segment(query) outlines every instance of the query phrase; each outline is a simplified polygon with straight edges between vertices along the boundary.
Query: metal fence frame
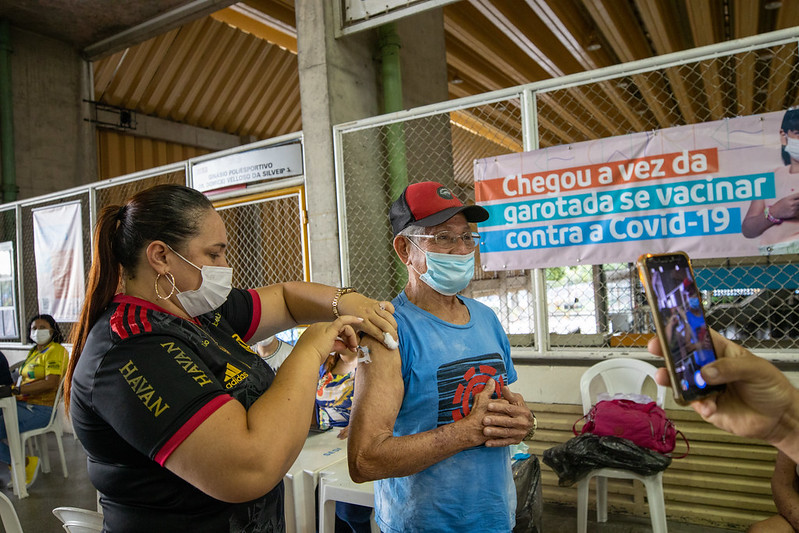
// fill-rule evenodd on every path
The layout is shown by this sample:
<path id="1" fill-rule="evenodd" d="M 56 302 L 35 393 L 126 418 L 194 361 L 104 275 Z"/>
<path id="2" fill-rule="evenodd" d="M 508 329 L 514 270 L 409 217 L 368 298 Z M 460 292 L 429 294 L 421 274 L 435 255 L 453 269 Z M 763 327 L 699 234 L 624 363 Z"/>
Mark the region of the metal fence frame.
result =
<path id="1" fill-rule="evenodd" d="M 523 147 L 525 151 L 539 148 L 537 100 L 539 95 L 552 91 L 581 86 L 614 79 L 752 51 L 766 47 L 795 43 L 799 51 L 799 27 L 774 32 L 612 66 L 604 68 L 546 80 L 465 98 L 435 104 L 337 125 L 333 127 L 342 279 L 346 286 L 360 281 L 352 278 L 350 268 L 350 242 L 354 230 L 348 227 L 347 202 L 345 187 L 348 180 L 344 149 L 345 135 L 371 128 L 377 128 L 455 111 L 518 97 L 521 101 Z M 513 353 L 516 358 L 583 359 L 596 359 L 631 353 L 645 354 L 644 350 L 633 348 L 588 348 L 574 347 L 554 348 L 550 346 L 549 320 L 547 307 L 545 269 L 535 269 L 531 276 L 531 288 L 534 294 L 535 332 L 548 332 L 544 335 L 535 334 L 535 344 L 531 347 L 513 347 Z M 799 345 L 792 350 L 758 349 L 759 353 L 775 361 L 796 361 L 799 351 Z"/>
<path id="2" fill-rule="evenodd" d="M 25 284 L 27 279 L 26 272 L 32 270 L 32 265 L 26 266 L 22 251 L 32 243 L 25 243 L 24 235 L 26 228 L 23 223 L 24 212 L 42 206 L 80 197 L 84 210 L 88 210 L 88 220 L 83 220 L 84 232 L 84 257 L 90 262 L 94 241 L 93 230 L 97 222 L 98 210 L 98 192 L 128 184 L 134 187 L 137 183 L 152 178 L 178 172 L 184 173 L 186 186 L 192 186 L 192 167 L 201 162 L 255 149 L 291 143 L 303 143 L 302 132 L 295 133 L 236 147 L 225 151 L 208 154 L 187 160 L 52 193 L 0 205 L 0 215 L 12 212 L 15 226 L 14 252 L 16 316 L 20 337 L 18 341 L 0 340 L 1 347 L 17 348 L 27 344 L 24 328 L 26 320 L 34 311 L 26 302 Z M 305 175 L 268 181 L 251 186 L 245 189 L 208 196 L 212 202 L 305 185 Z M 71 328 L 72 323 L 62 325 L 62 330 L 66 336 Z M 84 272 L 88 276 L 88 265 Z"/>

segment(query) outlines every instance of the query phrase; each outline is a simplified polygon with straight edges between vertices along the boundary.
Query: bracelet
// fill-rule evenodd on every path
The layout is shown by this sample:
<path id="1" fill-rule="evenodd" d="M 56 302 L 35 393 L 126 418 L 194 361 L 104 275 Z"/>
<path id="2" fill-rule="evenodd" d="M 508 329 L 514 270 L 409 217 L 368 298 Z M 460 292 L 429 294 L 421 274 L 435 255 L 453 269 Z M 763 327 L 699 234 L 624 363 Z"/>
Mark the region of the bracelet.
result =
<path id="1" fill-rule="evenodd" d="M 333 313 L 336 318 L 340 317 L 338 308 L 338 304 L 340 299 L 342 295 L 358 291 L 352 287 L 344 287 L 342 288 L 338 288 L 332 301 L 332 307 Z"/>
<path id="2" fill-rule="evenodd" d="M 764 215 L 767 220 L 773 224 L 778 225 L 782 223 L 784 219 L 777 218 L 770 214 L 770 206 L 766 206 L 764 210 Z"/>
<path id="3" fill-rule="evenodd" d="M 536 432 L 538 425 L 537 421 L 537 417 L 533 413 L 533 424 L 531 428 L 528 432 L 523 439 L 523 440 L 527 441 L 532 440 L 532 439 Z"/>

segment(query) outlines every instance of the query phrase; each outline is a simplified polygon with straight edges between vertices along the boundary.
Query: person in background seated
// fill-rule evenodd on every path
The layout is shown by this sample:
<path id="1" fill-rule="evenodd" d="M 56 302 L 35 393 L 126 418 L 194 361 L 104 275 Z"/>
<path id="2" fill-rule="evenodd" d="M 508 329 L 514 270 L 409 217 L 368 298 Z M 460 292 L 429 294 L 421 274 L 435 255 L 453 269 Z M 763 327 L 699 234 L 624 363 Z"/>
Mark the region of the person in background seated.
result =
<path id="1" fill-rule="evenodd" d="M 68 365 L 69 356 L 66 350 L 60 343 L 63 339 L 59 326 L 51 315 L 41 314 L 29 319 L 27 340 L 34 344 L 19 370 L 20 377 L 18 386 L 11 390 L 17 397 L 17 410 L 20 433 L 30 430 L 44 427 L 49 423 L 55 403 L 57 390 Z M 39 458 L 29 455 L 26 459 L 26 483 L 29 487 L 38 476 Z M 7 436 L 4 424 L 0 420 L 0 460 L 10 464 L 10 453 L 7 443 Z"/>
<path id="2" fill-rule="evenodd" d="M 346 352 L 331 354 L 320 368 L 316 399 L 316 422 L 320 430 L 339 428 L 338 438 L 347 439 L 352 404 L 355 376 L 357 365 L 357 355 Z M 343 502 L 336 502 L 336 517 L 337 521 L 336 530 L 357 533 L 369 533 L 371 529 L 370 519 L 372 508 Z"/>
<path id="3" fill-rule="evenodd" d="M 747 533 L 793 533 L 799 529 L 799 476 L 796 463 L 783 453 L 779 452 L 776 461 L 771 483 L 773 498 L 778 514 L 767 519 L 753 524 L 748 528 Z"/>
<path id="4" fill-rule="evenodd" d="M 285 342 L 273 335 L 266 339 L 257 343 L 253 347 L 254 351 L 276 372 L 289 355 L 293 347 L 291 344 Z"/>

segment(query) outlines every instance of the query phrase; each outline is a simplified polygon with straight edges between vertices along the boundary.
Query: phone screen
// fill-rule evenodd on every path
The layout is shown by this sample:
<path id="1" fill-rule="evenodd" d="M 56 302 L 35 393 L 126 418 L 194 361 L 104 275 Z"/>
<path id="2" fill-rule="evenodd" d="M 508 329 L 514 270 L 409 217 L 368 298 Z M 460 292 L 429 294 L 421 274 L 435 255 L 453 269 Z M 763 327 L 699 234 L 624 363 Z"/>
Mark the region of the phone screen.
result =
<path id="1" fill-rule="evenodd" d="M 642 274 L 648 287 L 648 296 L 653 313 L 664 350 L 668 349 L 670 371 L 672 375 L 672 386 L 685 403 L 724 390 L 724 386 L 712 386 L 707 384 L 700 374 L 701 367 L 717 359 L 706 322 L 700 294 L 695 282 L 688 258 L 684 253 L 643 256 L 638 267 L 646 270 Z"/>

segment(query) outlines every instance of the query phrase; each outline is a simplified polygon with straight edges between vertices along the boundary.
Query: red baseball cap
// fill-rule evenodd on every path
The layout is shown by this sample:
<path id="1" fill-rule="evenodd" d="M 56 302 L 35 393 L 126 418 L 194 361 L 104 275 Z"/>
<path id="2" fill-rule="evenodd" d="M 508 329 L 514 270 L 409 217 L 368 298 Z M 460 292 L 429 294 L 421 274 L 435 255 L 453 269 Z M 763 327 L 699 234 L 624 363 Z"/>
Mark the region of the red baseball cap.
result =
<path id="1" fill-rule="evenodd" d="M 489 212 L 479 205 L 464 205 L 448 188 L 437 182 L 426 181 L 409 185 L 391 206 L 389 215 L 394 235 L 411 225 L 426 227 L 435 226 L 448 220 L 458 213 L 463 212 L 468 222 L 483 222 L 489 218 Z"/>

